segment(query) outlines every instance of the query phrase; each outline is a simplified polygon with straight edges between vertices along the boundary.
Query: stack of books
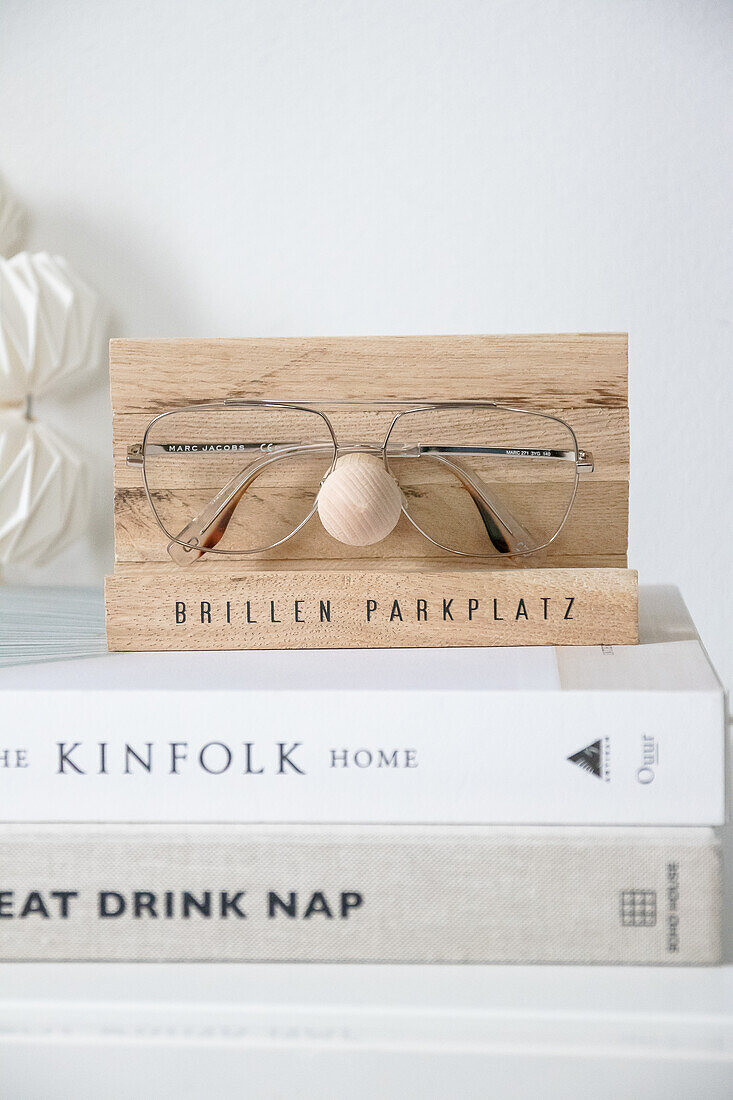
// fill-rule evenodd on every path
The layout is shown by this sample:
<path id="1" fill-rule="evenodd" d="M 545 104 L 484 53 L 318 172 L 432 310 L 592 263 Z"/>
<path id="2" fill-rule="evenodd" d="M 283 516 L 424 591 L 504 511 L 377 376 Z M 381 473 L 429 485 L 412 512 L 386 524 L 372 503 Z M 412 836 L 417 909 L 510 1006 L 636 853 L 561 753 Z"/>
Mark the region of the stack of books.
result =
<path id="1" fill-rule="evenodd" d="M 453 962 L 709 964 L 718 961 L 720 949 L 720 851 L 715 828 L 724 822 L 724 706 L 722 689 L 674 589 L 642 591 L 640 646 L 563 649 L 127 654 L 1 670 L 0 820 L 0 958 L 5 960 Z"/>

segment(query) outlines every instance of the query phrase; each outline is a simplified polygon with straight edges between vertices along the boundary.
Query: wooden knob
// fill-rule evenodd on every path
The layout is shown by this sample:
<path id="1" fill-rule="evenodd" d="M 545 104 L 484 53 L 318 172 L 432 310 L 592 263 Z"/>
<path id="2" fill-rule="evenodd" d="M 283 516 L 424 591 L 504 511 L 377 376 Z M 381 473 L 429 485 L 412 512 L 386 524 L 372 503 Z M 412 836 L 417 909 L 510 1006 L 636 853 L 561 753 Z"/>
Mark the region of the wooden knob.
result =
<path id="1" fill-rule="evenodd" d="M 350 453 L 338 459 L 335 468 L 324 481 L 318 497 L 318 513 L 324 528 L 336 540 L 351 546 L 365 546 L 381 541 L 394 529 L 400 517 L 402 505 L 402 493 L 397 483 L 387 470 L 381 458 L 367 453 Z"/>

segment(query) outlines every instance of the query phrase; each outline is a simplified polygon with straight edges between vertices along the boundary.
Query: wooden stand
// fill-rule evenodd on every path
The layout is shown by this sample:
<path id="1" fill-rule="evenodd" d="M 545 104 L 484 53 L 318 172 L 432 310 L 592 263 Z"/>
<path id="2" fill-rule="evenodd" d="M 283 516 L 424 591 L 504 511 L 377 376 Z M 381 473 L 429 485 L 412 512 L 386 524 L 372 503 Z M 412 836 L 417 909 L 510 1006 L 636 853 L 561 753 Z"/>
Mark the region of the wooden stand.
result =
<path id="1" fill-rule="evenodd" d="M 108 644 L 113 650 L 624 644 L 637 641 L 636 573 L 626 568 L 629 464 L 626 335 L 620 334 L 578 335 L 111 341 L 111 366 L 115 459 L 115 572 L 106 582 Z M 328 537 L 315 520 L 290 542 L 257 558 L 205 558 L 185 571 L 171 561 L 143 490 L 140 469 L 124 464 L 129 444 L 139 443 L 152 416 L 177 406 L 228 397 L 314 402 L 488 399 L 559 414 L 573 426 L 582 447 L 593 452 L 596 472 L 581 481 L 572 514 L 557 540 L 542 553 L 506 564 L 458 558 L 430 545 L 403 520 L 384 542 L 351 551 Z M 376 439 L 383 435 L 385 414 L 367 406 L 328 408 L 337 431 L 345 438 Z"/>

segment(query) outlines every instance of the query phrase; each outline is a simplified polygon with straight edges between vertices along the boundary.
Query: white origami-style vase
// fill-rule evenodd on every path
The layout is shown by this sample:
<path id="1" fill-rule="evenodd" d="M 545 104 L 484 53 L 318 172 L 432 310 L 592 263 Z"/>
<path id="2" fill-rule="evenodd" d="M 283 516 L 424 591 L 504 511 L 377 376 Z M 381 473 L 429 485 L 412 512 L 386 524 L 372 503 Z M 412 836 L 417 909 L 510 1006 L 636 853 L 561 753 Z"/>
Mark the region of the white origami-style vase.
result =
<path id="1" fill-rule="evenodd" d="M 0 404 L 23 404 L 28 396 L 38 397 L 71 382 L 75 383 L 98 366 L 104 330 L 104 320 L 98 295 L 71 270 L 63 258 L 43 253 L 22 252 L 8 260 L 0 258 Z"/>
<path id="2" fill-rule="evenodd" d="M 83 532 L 88 516 L 89 493 L 87 473 L 81 453 L 55 431 L 30 419 L 31 400 L 82 380 L 99 365 L 106 321 L 97 294 L 71 270 L 63 258 L 44 253 L 20 252 L 8 259 L 0 258 L 0 565 L 43 565 Z M 0 254 L 9 254 L 19 245 L 25 226 L 24 211 L 0 180 Z"/>
<path id="3" fill-rule="evenodd" d="M 0 566 L 44 564 L 82 533 L 88 518 L 89 492 L 87 473 L 83 458 L 73 446 L 50 428 L 27 419 L 20 409 L 0 410 Z"/>
<path id="4" fill-rule="evenodd" d="M 27 219 L 25 209 L 18 201 L 0 177 L 0 256 L 12 256 L 22 245 L 25 233 Z"/>

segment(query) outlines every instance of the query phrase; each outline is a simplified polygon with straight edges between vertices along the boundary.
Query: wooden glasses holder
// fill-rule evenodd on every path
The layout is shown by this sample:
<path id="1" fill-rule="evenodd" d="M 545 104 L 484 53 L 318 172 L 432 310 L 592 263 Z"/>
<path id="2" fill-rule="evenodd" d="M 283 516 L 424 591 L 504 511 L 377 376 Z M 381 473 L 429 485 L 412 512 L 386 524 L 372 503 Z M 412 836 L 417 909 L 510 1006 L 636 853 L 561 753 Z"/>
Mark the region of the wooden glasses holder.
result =
<path id="1" fill-rule="evenodd" d="M 629 451 L 626 334 L 606 334 L 201 340 L 113 340 L 109 349 L 114 420 L 114 498 L 115 570 L 106 580 L 107 637 L 111 650 L 178 650 L 632 644 L 637 641 L 637 574 L 627 568 Z M 143 487 L 140 467 L 126 466 L 127 447 L 141 441 L 148 422 L 159 413 L 181 406 L 227 398 L 319 402 L 339 429 L 339 402 L 490 400 L 559 415 L 574 427 L 580 446 L 594 454 L 595 473 L 580 480 L 573 510 L 556 540 L 542 552 L 512 561 L 461 558 L 432 546 L 403 518 L 385 540 L 372 546 L 349 548 L 327 536 L 315 517 L 293 539 L 262 555 L 237 558 L 210 555 L 184 570 L 167 557 L 167 539 L 155 521 Z M 378 438 L 367 411 L 350 410 L 347 438 Z"/>

